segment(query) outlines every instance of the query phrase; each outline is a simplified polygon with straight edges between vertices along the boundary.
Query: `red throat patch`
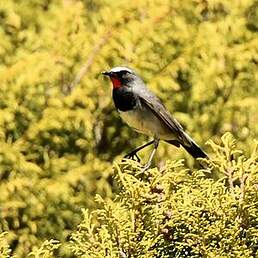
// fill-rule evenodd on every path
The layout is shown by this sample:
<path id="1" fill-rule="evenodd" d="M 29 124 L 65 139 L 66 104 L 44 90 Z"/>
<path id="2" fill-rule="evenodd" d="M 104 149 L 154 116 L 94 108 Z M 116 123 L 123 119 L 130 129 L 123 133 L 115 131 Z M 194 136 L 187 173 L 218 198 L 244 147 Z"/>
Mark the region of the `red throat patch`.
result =
<path id="1" fill-rule="evenodd" d="M 121 87 L 121 81 L 118 79 L 114 77 L 111 77 L 111 80 L 113 84 L 113 88 L 115 88 L 116 89 Z"/>

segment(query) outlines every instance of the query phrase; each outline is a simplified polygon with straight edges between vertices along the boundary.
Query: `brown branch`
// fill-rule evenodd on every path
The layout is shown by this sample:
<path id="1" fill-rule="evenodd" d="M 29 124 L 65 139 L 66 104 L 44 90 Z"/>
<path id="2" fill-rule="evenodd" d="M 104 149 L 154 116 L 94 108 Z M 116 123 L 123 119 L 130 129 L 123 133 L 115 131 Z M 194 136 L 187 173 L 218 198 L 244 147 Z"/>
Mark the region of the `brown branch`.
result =
<path id="1" fill-rule="evenodd" d="M 100 51 L 101 49 L 108 40 L 111 35 L 111 32 L 109 31 L 103 35 L 94 47 L 89 55 L 89 56 L 87 60 L 82 66 L 75 78 L 67 88 L 68 92 L 71 92 L 76 85 L 79 84 L 82 79 L 86 74 L 93 63 L 96 56 Z"/>
<path id="2" fill-rule="evenodd" d="M 231 195 L 235 198 L 234 184 L 233 175 L 234 169 L 230 167 L 226 169 L 226 173 L 225 173 L 228 178 L 228 182 L 230 189 Z"/>
<path id="3" fill-rule="evenodd" d="M 240 187 L 241 191 L 239 199 L 238 216 L 238 217 L 241 221 L 242 223 L 243 221 L 243 207 L 245 195 L 245 184 L 248 176 L 246 175 L 248 174 L 242 174 L 240 181 Z"/>

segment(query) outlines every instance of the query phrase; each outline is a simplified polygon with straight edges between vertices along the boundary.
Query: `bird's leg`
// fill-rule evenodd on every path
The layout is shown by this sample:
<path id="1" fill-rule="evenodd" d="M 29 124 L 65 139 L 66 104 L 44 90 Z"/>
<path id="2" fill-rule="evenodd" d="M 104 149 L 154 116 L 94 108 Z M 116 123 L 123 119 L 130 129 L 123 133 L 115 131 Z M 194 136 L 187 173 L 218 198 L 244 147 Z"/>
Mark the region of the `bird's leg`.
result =
<path id="1" fill-rule="evenodd" d="M 151 153 L 147 163 L 145 165 L 143 169 L 143 172 L 147 170 L 151 165 L 152 160 L 158 147 L 159 143 L 159 139 L 155 139 L 153 140 L 154 148 Z"/>
<path id="2" fill-rule="evenodd" d="M 138 155 L 137 156 L 137 152 L 150 145 L 154 143 L 156 141 L 154 140 L 151 141 L 135 149 L 123 157 L 129 159 L 133 159 L 133 161 L 135 156 L 137 160 L 139 163 L 140 161 L 140 159 Z"/>

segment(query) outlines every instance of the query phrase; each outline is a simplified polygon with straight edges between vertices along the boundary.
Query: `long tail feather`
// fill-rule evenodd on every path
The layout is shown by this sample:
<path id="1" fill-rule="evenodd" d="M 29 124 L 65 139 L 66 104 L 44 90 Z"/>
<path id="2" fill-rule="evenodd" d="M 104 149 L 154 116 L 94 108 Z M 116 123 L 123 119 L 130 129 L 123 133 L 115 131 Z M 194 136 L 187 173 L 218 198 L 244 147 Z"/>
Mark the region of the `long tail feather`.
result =
<path id="1" fill-rule="evenodd" d="M 208 158 L 208 156 L 196 143 L 192 141 L 191 144 L 192 145 L 187 146 L 189 145 L 182 144 L 182 145 L 189 154 L 193 156 L 191 157 L 198 158 Z"/>

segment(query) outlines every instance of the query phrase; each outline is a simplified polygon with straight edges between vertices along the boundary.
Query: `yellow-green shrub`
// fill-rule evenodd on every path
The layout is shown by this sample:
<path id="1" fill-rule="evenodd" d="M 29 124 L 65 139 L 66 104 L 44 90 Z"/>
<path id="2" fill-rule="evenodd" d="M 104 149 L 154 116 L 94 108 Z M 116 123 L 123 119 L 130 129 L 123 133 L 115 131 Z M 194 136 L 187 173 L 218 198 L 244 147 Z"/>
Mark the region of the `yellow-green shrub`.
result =
<path id="1" fill-rule="evenodd" d="M 236 147 L 235 141 L 230 134 L 225 134 L 222 139 L 222 145 L 218 145 L 211 141 L 210 144 L 216 155 L 208 161 L 210 171 L 219 170 L 223 173 L 223 178 L 217 181 L 205 178 L 202 170 L 189 170 L 185 168 L 182 161 L 170 161 L 163 167 L 159 169 L 155 168 L 142 173 L 142 169 L 137 162 L 131 161 L 115 164 L 114 173 L 118 186 L 118 190 L 114 200 L 104 200 L 98 195 L 95 200 L 101 207 L 90 212 L 87 208 L 83 210 L 83 219 L 79 226 L 77 231 L 72 234 L 70 248 L 76 257 L 145 257 L 241 257 L 258 257 L 258 230 L 257 226 L 258 200 L 257 190 L 258 184 L 258 142 L 255 143 L 252 155 L 248 158 Z"/>
<path id="2" fill-rule="evenodd" d="M 175 161 L 167 162 L 166 166 L 160 169 L 154 168 L 143 174 L 138 163 L 128 162 L 115 165 L 115 174 L 121 190 L 116 196 L 114 201 L 104 201 L 100 196 L 96 196 L 96 201 L 102 204 L 102 208 L 91 212 L 83 210 L 83 220 L 78 229 L 72 236 L 71 248 L 78 257 L 221 257 L 258 257 L 258 242 L 257 215 L 258 211 L 257 200 L 258 147 L 257 142 L 251 157 L 247 158 L 237 150 L 231 135 L 227 134 L 223 137 L 223 146 L 210 142 L 217 155 L 209 163 L 212 170 L 220 169 L 224 173 L 224 177 L 217 182 L 203 177 L 202 171 L 188 170 L 184 168 L 181 161 Z"/>

